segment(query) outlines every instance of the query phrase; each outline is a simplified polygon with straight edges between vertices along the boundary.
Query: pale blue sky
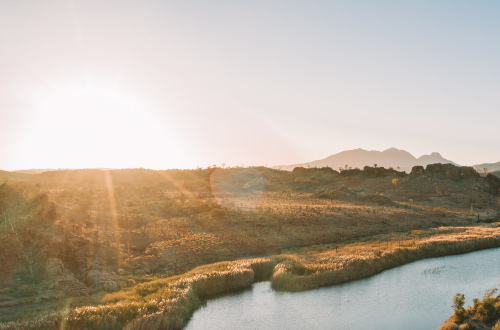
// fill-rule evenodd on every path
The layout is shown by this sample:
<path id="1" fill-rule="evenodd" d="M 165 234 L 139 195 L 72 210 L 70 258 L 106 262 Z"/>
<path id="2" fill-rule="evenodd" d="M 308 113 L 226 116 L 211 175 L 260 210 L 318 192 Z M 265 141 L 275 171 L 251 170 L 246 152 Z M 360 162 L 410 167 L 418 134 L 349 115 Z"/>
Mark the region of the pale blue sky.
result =
<path id="1" fill-rule="evenodd" d="M 190 168 L 225 163 L 231 165 L 273 165 L 295 163 L 318 159 L 343 150 L 358 148 L 382 150 L 392 147 L 404 149 L 417 156 L 437 151 L 447 158 L 464 165 L 500 161 L 500 101 L 498 97 L 500 84 L 500 4 L 495 1 L 130 1 L 75 0 L 12 1 L 0 0 L 0 169 L 102 167 Z"/>

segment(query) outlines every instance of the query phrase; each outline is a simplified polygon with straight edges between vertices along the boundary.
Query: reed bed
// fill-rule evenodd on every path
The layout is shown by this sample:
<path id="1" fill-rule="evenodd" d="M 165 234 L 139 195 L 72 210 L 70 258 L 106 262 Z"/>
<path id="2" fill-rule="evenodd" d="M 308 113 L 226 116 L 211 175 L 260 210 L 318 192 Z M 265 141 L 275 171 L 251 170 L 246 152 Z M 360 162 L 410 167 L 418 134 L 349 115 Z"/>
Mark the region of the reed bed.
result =
<path id="1" fill-rule="evenodd" d="M 500 229 L 494 226 L 489 227 L 456 227 L 452 230 L 448 228 L 438 228 L 432 236 L 423 238 L 413 238 L 410 232 L 407 239 L 401 241 L 399 236 L 391 241 L 382 241 L 360 242 L 344 246 L 334 250 L 316 253 L 305 253 L 294 257 L 278 264 L 275 268 L 271 281 L 273 289 L 288 291 L 302 291 L 317 288 L 322 286 L 338 284 L 368 277 L 389 269 L 421 259 L 464 253 L 500 246 Z"/>
<path id="2" fill-rule="evenodd" d="M 35 319 L 0 324 L 0 330 L 24 329 L 28 330 L 51 329 L 140 329 L 182 329 L 203 300 L 235 290 L 247 288 L 257 281 L 270 280 L 274 290 L 299 291 L 346 282 L 367 277 L 388 269 L 421 259 L 463 253 L 500 246 L 500 229 L 495 224 L 487 227 L 466 227 L 440 228 L 429 231 L 414 231 L 405 234 L 375 237 L 371 240 L 335 246 L 331 245 L 312 247 L 294 253 L 277 255 L 266 258 L 247 259 L 223 262 L 202 266 L 184 274 L 137 284 L 133 287 L 119 292 L 110 293 L 103 297 L 101 305 L 80 307 L 42 315 Z"/>
<path id="3" fill-rule="evenodd" d="M 0 330 L 11 330 L 18 329 L 35 330 L 64 329 L 68 330 L 105 329 L 181 329 L 194 312 L 200 305 L 203 299 L 216 296 L 232 290 L 243 289 L 249 287 L 257 280 L 269 278 L 275 264 L 274 260 L 267 258 L 259 258 L 224 262 L 200 267 L 180 276 L 161 279 L 139 284 L 127 291 L 109 294 L 102 299 L 111 303 L 95 306 L 88 306 L 57 312 L 44 314 L 34 319 L 0 324 Z"/>

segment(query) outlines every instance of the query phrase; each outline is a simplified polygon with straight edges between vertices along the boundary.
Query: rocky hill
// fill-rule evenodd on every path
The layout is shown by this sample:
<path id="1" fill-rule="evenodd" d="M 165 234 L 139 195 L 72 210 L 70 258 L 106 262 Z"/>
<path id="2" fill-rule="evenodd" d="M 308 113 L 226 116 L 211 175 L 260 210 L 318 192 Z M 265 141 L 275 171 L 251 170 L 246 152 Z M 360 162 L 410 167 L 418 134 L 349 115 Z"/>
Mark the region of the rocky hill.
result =
<path id="1" fill-rule="evenodd" d="M 35 174 L 0 172 L 4 183 L 0 185 L 0 262 L 0 323 L 18 319 L 43 309 L 60 310 L 65 297 L 73 297 L 71 307 L 82 305 L 109 304 L 119 297 L 117 290 L 133 290 L 145 292 L 141 283 L 160 278 L 183 274 L 198 266 L 217 262 L 286 252 L 297 248 L 356 241 L 376 235 L 400 233 L 444 226 L 466 226 L 479 222 L 494 222 L 500 220 L 500 179 L 490 174 L 481 175 L 471 167 L 460 167 L 450 164 L 433 164 L 425 166 L 416 165 L 409 173 L 379 166 L 366 166 L 361 169 L 342 169 L 297 167 L 292 172 L 260 167 L 247 168 L 152 171 L 141 169 L 103 171 L 95 170 L 54 171 Z"/>

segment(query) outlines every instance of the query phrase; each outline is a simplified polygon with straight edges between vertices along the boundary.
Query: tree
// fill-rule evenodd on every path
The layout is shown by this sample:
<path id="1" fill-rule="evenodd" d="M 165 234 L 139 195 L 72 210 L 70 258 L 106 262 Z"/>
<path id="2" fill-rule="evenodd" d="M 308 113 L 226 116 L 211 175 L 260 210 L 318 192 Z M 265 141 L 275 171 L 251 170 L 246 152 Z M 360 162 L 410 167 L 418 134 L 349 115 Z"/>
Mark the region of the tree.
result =
<path id="1" fill-rule="evenodd" d="M 463 318 L 465 311 L 464 307 L 465 303 L 465 298 L 464 294 L 458 293 L 457 292 L 453 298 L 453 302 L 452 307 L 456 316 L 460 318 Z"/>

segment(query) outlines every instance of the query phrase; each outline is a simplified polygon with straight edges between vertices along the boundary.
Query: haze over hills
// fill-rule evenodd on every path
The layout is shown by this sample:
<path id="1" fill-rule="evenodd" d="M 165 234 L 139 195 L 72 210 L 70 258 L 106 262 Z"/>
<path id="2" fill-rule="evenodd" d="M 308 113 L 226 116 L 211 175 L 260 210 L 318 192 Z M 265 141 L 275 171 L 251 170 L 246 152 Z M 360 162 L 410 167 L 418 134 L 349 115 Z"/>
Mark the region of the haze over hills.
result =
<path id="1" fill-rule="evenodd" d="M 439 153 L 434 152 L 429 155 L 424 155 L 418 158 L 406 151 L 395 148 L 391 148 L 383 151 L 377 151 L 373 150 L 369 151 L 359 148 L 357 149 L 344 151 L 319 160 L 298 164 L 276 166 L 275 168 L 286 170 L 292 170 L 296 167 L 330 167 L 336 170 L 340 167 L 345 168 L 346 164 L 348 167 L 361 169 L 365 166 L 374 166 L 375 163 L 379 167 L 389 167 L 398 168 L 403 171 L 409 172 L 413 166 L 418 165 L 424 166 L 435 163 L 450 163 L 456 165 L 453 161 L 443 158 Z"/>
<path id="2" fill-rule="evenodd" d="M 340 168 L 344 169 L 347 165 L 348 168 L 358 168 L 362 169 L 365 166 L 374 166 L 376 163 L 378 167 L 393 168 L 401 171 L 410 172 L 412 167 L 418 165 L 424 166 L 436 163 L 460 165 L 445 158 L 439 152 L 433 152 L 428 155 L 423 155 L 417 158 L 407 151 L 395 148 L 391 148 L 383 151 L 371 150 L 366 150 L 359 148 L 357 149 L 343 151 L 339 153 L 331 155 L 323 159 L 297 164 L 272 166 L 276 169 L 287 170 L 292 170 L 296 167 L 329 167 L 337 170 Z M 480 172 L 484 172 L 485 167 L 488 173 L 500 174 L 500 161 L 495 163 L 483 163 L 471 166 Z M 12 173 L 27 174 L 38 174 L 51 171 L 72 170 L 67 168 L 54 169 L 47 168 L 43 169 L 35 169 L 11 171 Z M 112 168 L 93 168 L 100 170 L 112 170 Z"/>
<path id="3" fill-rule="evenodd" d="M 39 174 L 45 172 L 59 170 L 57 169 L 29 169 L 27 170 L 17 170 L 12 172 L 14 172 L 24 174 Z"/>
<path id="4" fill-rule="evenodd" d="M 15 173 L 26 174 L 38 174 L 46 172 L 57 171 L 59 171 L 74 170 L 70 168 L 61 168 L 55 169 L 48 168 L 44 169 L 35 169 L 21 170 L 11 171 Z M 92 168 L 90 169 L 105 170 L 113 170 L 113 168 Z"/>
<path id="5" fill-rule="evenodd" d="M 472 166 L 477 170 L 480 170 L 480 172 L 483 172 L 485 167 L 486 169 L 487 167 L 487 172 L 491 173 L 494 172 L 500 172 L 500 160 L 499 162 L 493 163 L 484 163 Z"/>

